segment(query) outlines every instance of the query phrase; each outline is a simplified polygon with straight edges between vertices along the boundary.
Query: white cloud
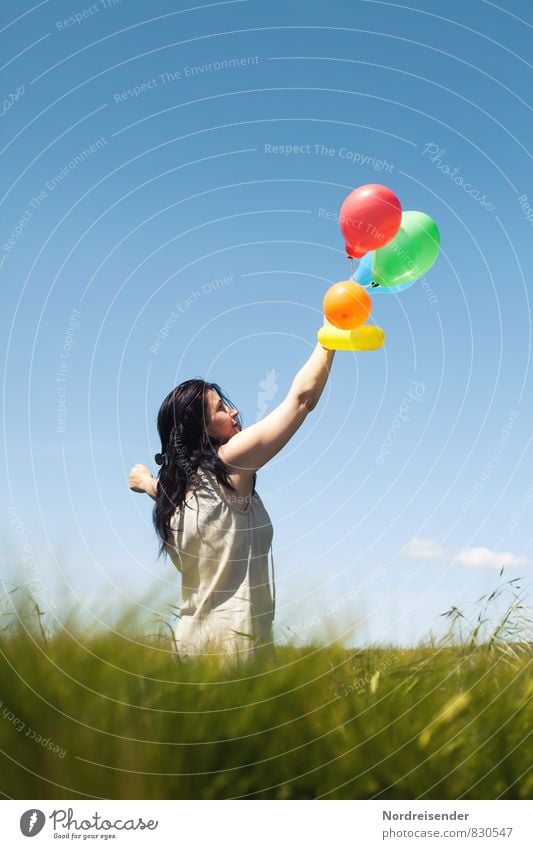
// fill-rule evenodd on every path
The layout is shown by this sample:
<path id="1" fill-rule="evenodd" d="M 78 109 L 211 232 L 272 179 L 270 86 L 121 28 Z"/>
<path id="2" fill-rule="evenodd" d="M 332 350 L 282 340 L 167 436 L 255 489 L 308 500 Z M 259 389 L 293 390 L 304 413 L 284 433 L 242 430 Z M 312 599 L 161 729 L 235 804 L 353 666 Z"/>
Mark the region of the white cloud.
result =
<path id="1" fill-rule="evenodd" d="M 438 544 L 436 540 L 429 538 L 425 539 L 414 537 L 403 550 L 401 554 L 402 558 L 423 559 L 441 559 L 447 557 L 447 551 Z"/>
<path id="2" fill-rule="evenodd" d="M 496 552 L 484 547 L 476 547 L 466 548 L 455 554 L 441 546 L 432 538 L 421 538 L 413 537 L 401 552 L 401 557 L 405 559 L 420 559 L 424 560 L 437 559 L 446 560 L 466 566 L 473 569 L 497 569 L 524 566 L 528 563 L 526 557 L 514 555 L 510 552 Z"/>
<path id="3" fill-rule="evenodd" d="M 528 562 L 525 557 L 515 555 L 509 552 L 494 552 L 485 547 L 466 548 L 456 555 L 455 560 L 460 563 L 471 568 L 477 569 L 484 568 L 498 569 L 524 565 Z"/>

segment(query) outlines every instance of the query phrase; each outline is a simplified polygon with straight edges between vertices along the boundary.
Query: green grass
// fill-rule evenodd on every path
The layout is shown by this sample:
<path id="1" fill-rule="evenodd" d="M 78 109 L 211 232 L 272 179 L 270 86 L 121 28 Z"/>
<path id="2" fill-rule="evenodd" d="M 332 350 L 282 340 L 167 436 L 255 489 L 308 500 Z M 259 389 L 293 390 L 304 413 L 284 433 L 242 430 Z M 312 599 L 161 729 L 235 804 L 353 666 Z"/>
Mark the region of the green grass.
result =
<path id="1" fill-rule="evenodd" d="M 71 621 L 49 628 L 31 604 L 18 604 L 15 614 L 4 607 L 4 627 L 0 632 L 0 734 L 2 793 L 9 798 L 267 799 L 421 799 L 530 798 L 533 793 L 531 730 L 533 685 L 530 674 L 533 645 L 528 641 L 503 642 L 501 629 L 496 640 L 472 638 L 473 629 L 463 638 L 415 648 L 384 647 L 350 650 L 338 645 L 278 646 L 275 658 L 265 658 L 230 674 L 208 659 L 184 665 L 175 656 L 168 629 L 150 637 L 141 635 L 126 612 L 114 631 L 105 628 L 77 633 Z M 454 609 L 448 615 L 455 623 L 465 616 Z"/>

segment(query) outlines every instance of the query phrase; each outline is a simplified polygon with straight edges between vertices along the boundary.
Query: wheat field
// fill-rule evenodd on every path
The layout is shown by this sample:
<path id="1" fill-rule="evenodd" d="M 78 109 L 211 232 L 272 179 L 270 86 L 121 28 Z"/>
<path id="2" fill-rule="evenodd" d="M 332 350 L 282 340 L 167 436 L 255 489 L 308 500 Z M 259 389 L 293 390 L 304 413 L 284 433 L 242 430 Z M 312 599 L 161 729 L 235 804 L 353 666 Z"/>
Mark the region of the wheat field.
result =
<path id="1" fill-rule="evenodd" d="M 511 585 L 513 595 L 505 616 L 482 632 L 488 601 L 468 631 L 462 613 L 453 607 L 446 615 L 450 621 L 449 638 L 413 647 L 379 646 L 347 649 L 338 643 L 316 640 L 305 645 L 278 645 L 274 654 L 225 670 L 211 657 L 184 664 L 175 653 L 169 628 L 163 626 L 149 633 L 135 625 L 134 611 L 124 611 L 113 629 L 103 626 L 77 631 L 71 615 L 62 623 L 47 624 L 35 600 L 16 589 L 4 597 L 0 638 L 0 734 L 2 790 L 4 798 L 191 799 L 524 799 L 533 796 L 531 641 L 521 637 L 525 607 Z"/>

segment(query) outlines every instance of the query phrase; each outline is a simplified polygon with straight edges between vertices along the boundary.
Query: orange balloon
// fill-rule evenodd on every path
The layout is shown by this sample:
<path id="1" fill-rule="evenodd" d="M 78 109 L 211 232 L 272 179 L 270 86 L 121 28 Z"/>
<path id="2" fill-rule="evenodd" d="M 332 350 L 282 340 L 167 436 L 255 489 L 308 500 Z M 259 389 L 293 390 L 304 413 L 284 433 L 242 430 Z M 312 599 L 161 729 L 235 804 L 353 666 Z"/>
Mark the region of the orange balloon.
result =
<path id="1" fill-rule="evenodd" d="M 323 311 L 327 320 L 337 328 L 345 330 L 352 330 L 365 323 L 370 315 L 372 306 L 371 299 L 365 288 L 352 281 L 342 281 L 331 286 L 327 291 L 323 300 Z"/>

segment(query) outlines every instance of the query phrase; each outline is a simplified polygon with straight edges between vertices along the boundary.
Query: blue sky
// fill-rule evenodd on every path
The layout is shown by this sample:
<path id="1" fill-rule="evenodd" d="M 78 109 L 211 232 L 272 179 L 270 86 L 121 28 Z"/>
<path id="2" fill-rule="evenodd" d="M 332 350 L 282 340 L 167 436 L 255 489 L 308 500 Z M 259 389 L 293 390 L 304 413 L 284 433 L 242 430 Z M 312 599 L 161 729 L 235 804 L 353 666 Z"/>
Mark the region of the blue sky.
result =
<path id="1" fill-rule="evenodd" d="M 465 606 L 496 585 L 500 563 L 511 577 L 528 573 L 531 565 L 531 326 L 528 275 L 532 252 L 533 202 L 531 153 L 531 10 L 528 3 L 456 2 L 260 2 L 256 0 L 200 4 L 111 2 L 47 2 L 2 10 L 4 74 L 2 117 L 1 330 L 4 377 L 3 525 L 5 586 L 29 571 L 43 599 L 109 620 L 131 599 L 141 615 L 149 595 L 156 611 L 179 599 L 179 576 L 170 562 L 157 561 L 150 500 L 128 492 L 127 472 L 135 461 L 154 466 L 157 409 L 170 388 L 195 375 L 219 382 L 239 406 L 246 426 L 258 418 L 262 381 L 272 386 L 268 410 L 281 401 L 315 344 L 325 290 L 350 272 L 335 215 L 346 195 L 358 185 L 380 181 L 397 192 L 404 209 L 424 210 L 438 222 L 442 244 L 441 255 L 424 280 L 398 296 L 374 293 L 372 319 L 388 333 L 385 348 L 373 353 L 338 353 L 322 401 L 287 448 L 259 473 L 257 487 L 273 520 L 280 639 L 289 627 L 304 638 L 317 627 L 335 632 L 358 622 L 352 641 L 408 642 L 441 628 L 440 614 L 452 605 Z"/>

